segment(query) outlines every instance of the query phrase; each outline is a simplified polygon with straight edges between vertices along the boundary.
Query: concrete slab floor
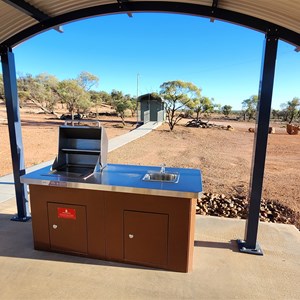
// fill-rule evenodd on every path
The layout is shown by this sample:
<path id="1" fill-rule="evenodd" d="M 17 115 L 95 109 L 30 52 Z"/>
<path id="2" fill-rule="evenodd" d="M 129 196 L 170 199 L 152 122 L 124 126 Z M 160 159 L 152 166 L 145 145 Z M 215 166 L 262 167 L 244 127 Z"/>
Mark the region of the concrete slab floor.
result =
<path id="1" fill-rule="evenodd" d="M 22 223 L 9 221 L 15 210 L 14 198 L 0 204 L 0 299 L 133 299 L 300 299 L 300 235 L 298 230 L 291 225 L 260 223 L 259 232 L 259 242 L 264 252 L 264 256 L 258 256 L 240 253 L 237 248 L 236 239 L 244 237 L 245 220 L 197 216 L 194 255 L 194 270 L 190 273 L 179 273 L 140 267 L 136 266 L 34 250 L 32 241 L 31 222 Z"/>

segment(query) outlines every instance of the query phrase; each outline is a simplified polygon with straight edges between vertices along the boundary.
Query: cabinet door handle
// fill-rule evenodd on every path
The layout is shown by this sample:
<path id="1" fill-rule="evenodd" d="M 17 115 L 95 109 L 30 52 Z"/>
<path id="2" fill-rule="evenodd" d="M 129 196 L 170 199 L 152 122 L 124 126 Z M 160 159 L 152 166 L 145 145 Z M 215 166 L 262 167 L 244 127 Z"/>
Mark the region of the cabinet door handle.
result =
<path id="1" fill-rule="evenodd" d="M 57 229 L 58 226 L 55 224 L 54 223 L 52 227 L 54 228 L 52 229 Z"/>
<path id="2" fill-rule="evenodd" d="M 133 234 L 129 234 L 129 238 L 131 239 L 135 237 L 134 236 Z"/>

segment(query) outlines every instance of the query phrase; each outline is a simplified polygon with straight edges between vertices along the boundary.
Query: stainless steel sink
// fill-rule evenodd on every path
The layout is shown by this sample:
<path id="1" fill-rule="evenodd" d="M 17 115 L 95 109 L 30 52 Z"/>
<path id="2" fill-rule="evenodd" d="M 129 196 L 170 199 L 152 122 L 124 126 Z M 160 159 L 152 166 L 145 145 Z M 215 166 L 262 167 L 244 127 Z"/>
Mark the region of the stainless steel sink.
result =
<path id="1" fill-rule="evenodd" d="M 147 181 L 155 181 L 164 182 L 177 183 L 179 179 L 179 174 L 177 173 L 159 172 L 149 172 L 145 174 L 142 180 Z"/>

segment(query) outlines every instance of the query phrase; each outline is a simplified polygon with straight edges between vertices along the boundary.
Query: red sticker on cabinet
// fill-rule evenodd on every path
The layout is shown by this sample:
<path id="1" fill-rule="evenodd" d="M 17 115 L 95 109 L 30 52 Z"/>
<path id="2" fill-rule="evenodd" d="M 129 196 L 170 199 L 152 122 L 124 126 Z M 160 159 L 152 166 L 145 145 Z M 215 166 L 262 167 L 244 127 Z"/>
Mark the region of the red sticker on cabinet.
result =
<path id="1" fill-rule="evenodd" d="M 59 207 L 57 208 L 58 218 L 71 219 L 76 220 L 76 210 L 72 208 L 61 208 Z"/>

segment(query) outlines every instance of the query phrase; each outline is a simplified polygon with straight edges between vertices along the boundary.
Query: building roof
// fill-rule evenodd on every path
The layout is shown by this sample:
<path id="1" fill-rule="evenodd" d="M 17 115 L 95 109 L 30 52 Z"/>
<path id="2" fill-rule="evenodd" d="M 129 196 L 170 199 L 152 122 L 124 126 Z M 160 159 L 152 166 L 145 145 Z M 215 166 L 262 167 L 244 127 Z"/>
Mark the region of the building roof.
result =
<path id="1" fill-rule="evenodd" d="M 217 19 L 224 20 L 258 30 L 262 32 L 274 31 L 278 38 L 286 41 L 294 45 L 300 49 L 300 1 L 290 0 L 262 0 L 258 1 L 248 0 L 184 0 L 180 1 L 176 0 L 172 2 L 166 0 L 154 1 L 120 0 L 46 0 L 0 0 L 0 47 L 13 47 L 25 40 L 43 31 L 53 28 L 60 30 L 58 26 L 75 20 L 86 18 L 91 16 L 104 15 L 116 13 L 127 13 L 130 17 L 135 12 L 175 12 L 207 17 L 212 20 Z"/>
<path id="2" fill-rule="evenodd" d="M 142 95 L 138 97 L 138 101 L 149 100 L 159 101 L 163 102 L 163 100 L 158 94 L 154 93 L 149 93 Z"/>

